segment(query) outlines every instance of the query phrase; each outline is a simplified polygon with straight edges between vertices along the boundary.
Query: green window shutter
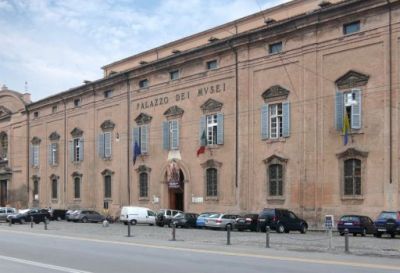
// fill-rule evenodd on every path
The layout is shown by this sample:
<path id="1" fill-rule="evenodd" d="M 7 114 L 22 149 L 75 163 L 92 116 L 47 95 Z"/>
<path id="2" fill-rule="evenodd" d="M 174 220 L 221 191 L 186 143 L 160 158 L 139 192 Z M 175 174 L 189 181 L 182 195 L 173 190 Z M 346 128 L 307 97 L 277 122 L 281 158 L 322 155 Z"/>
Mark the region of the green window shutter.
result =
<path id="1" fill-rule="evenodd" d="M 30 148 L 29 151 L 30 149 L 29 153 L 30 157 L 29 155 L 30 162 L 30 165 L 33 166 L 34 166 L 33 153 L 33 146 L 34 145 L 30 144 Z"/>
<path id="2" fill-rule="evenodd" d="M 52 163 L 57 164 L 58 164 L 58 150 L 59 152 L 58 147 L 58 143 L 53 143 L 52 146 L 53 144 L 53 148 L 52 148 L 54 151 L 54 162 Z"/>
<path id="3" fill-rule="evenodd" d="M 361 129 L 361 109 L 362 105 L 361 96 L 361 90 L 359 89 L 352 89 L 352 93 L 354 94 L 356 103 L 351 106 L 351 128 L 354 129 Z"/>
<path id="4" fill-rule="evenodd" d="M 207 145 L 207 141 L 202 139 L 203 133 L 205 133 L 207 139 L 206 124 L 206 116 L 204 115 L 202 115 L 200 119 L 199 130 L 199 142 L 200 146 L 205 146 Z"/>
<path id="5" fill-rule="evenodd" d="M 261 117 L 260 121 L 261 125 L 261 139 L 263 140 L 267 140 L 269 137 L 269 106 L 268 104 L 264 104 L 261 108 Z"/>
<path id="6" fill-rule="evenodd" d="M 142 126 L 141 127 L 141 145 L 140 143 L 141 148 L 141 152 L 144 153 L 148 153 L 148 125 L 144 125 Z"/>
<path id="7" fill-rule="evenodd" d="M 336 126 L 336 130 L 341 131 L 343 128 L 344 109 L 344 99 L 343 94 L 344 93 L 336 91 L 335 102 L 335 114 Z"/>
<path id="8" fill-rule="evenodd" d="M 53 153 L 52 148 L 53 148 L 53 144 L 49 144 L 48 147 L 48 163 L 49 165 L 53 165 L 53 156 L 52 158 Z"/>
<path id="9" fill-rule="evenodd" d="M 80 152 L 79 155 L 79 161 L 83 161 L 84 157 L 84 142 L 83 138 L 80 138 L 79 141 Z"/>
<path id="10" fill-rule="evenodd" d="M 75 157 L 74 159 L 75 153 L 74 140 L 73 140 L 69 142 L 69 147 L 70 161 L 73 162 L 75 161 Z"/>
<path id="11" fill-rule="evenodd" d="M 217 116 L 217 144 L 222 145 L 224 142 L 224 117 L 222 113 L 218 113 Z"/>
<path id="12" fill-rule="evenodd" d="M 282 105 L 282 133 L 283 137 L 289 137 L 290 135 L 290 102 L 283 102 Z"/>
<path id="13" fill-rule="evenodd" d="M 98 135 L 98 155 L 102 158 L 104 158 L 105 155 L 104 150 L 104 134 L 102 133 Z"/>
<path id="14" fill-rule="evenodd" d="M 163 124 L 163 149 L 165 150 L 169 150 L 170 148 L 170 126 L 168 121 L 164 121 Z"/>
<path id="15" fill-rule="evenodd" d="M 171 149 L 179 149 L 179 121 L 177 120 L 172 120 L 171 123 L 172 138 Z"/>
<path id="16" fill-rule="evenodd" d="M 111 158 L 112 154 L 112 134 L 111 132 L 108 132 L 104 133 L 104 157 L 107 158 Z"/>

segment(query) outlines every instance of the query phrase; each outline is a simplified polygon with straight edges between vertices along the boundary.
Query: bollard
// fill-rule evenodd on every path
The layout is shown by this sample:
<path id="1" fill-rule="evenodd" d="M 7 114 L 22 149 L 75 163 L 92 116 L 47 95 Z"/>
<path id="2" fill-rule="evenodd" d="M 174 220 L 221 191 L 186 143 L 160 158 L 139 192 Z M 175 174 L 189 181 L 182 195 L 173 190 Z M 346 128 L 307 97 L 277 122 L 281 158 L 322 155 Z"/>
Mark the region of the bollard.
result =
<path id="1" fill-rule="evenodd" d="M 47 226 L 47 217 L 45 217 L 44 220 L 44 229 L 47 230 L 48 229 Z"/>
<path id="2" fill-rule="evenodd" d="M 171 241 L 176 241 L 176 224 L 174 223 L 172 223 L 172 237 Z"/>
<path id="3" fill-rule="evenodd" d="M 128 233 L 127 237 L 131 237 L 131 223 L 132 222 L 128 221 Z"/>
<path id="4" fill-rule="evenodd" d="M 13 220 L 9 219 L 9 224 L 10 228 L 12 225 L 12 221 Z"/>
<path id="5" fill-rule="evenodd" d="M 329 234 L 329 250 L 332 250 L 333 233 L 332 228 L 329 228 L 328 232 Z"/>
<path id="6" fill-rule="evenodd" d="M 268 226 L 266 226 L 266 248 L 270 248 L 270 227 Z"/>
<path id="7" fill-rule="evenodd" d="M 227 245 L 231 245 L 231 239 L 230 241 L 231 237 L 231 225 L 228 225 L 226 226 L 227 230 Z"/>
<path id="8" fill-rule="evenodd" d="M 33 216 L 31 216 L 30 219 L 31 220 L 30 223 L 31 228 L 33 228 Z"/>
<path id="9" fill-rule="evenodd" d="M 345 229 L 344 233 L 345 235 L 345 252 L 348 253 L 349 253 L 349 234 L 348 236 L 349 232 L 348 229 Z"/>

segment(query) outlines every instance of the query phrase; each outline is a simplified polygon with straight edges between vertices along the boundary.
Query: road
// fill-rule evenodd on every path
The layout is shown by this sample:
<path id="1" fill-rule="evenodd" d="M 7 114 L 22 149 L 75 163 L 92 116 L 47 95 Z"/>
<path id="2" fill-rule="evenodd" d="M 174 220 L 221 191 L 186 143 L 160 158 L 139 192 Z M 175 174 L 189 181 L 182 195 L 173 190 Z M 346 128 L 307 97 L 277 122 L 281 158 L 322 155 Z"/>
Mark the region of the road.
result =
<path id="1" fill-rule="evenodd" d="M 15 273 L 35 273 L 60 272 L 83 273 L 94 272 L 98 273 L 148 272 L 178 273 L 182 272 L 227 272 L 231 273 L 242 272 L 250 273 L 254 272 L 297 273 L 307 273 L 320 272 L 329 273 L 344 272 L 348 273 L 355 272 L 371 273 L 400 272 L 400 264 L 386 263 L 384 258 L 374 257 L 368 258 L 368 263 L 356 256 L 352 259 L 342 259 L 338 254 L 334 260 L 321 258 L 318 253 L 312 256 L 299 256 L 267 255 L 262 251 L 258 254 L 253 254 L 240 251 L 230 251 L 199 248 L 188 248 L 180 247 L 175 244 L 155 244 L 149 245 L 141 243 L 109 241 L 85 238 L 75 238 L 64 236 L 37 234 L 26 232 L 0 231 L 0 272 Z"/>

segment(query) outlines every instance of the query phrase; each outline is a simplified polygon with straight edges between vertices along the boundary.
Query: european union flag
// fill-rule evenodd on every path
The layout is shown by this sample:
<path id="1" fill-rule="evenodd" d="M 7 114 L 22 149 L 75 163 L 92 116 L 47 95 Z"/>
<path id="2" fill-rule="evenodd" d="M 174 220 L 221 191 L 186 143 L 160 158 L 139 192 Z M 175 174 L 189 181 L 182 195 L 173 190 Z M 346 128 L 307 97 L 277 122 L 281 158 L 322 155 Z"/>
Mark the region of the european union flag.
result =
<path id="1" fill-rule="evenodd" d="M 134 147 L 133 160 L 133 165 L 135 165 L 137 157 L 140 155 L 141 155 L 141 149 L 138 143 L 135 141 Z"/>
<path id="2" fill-rule="evenodd" d="M 347 145 L 348 143 L 348 137 L 350 128 L 350 124 L 349 120 L 348 115 L 349 114 L 345 113 L 343 123 L 343 127 L 344 141 L 344 145 Z"/>

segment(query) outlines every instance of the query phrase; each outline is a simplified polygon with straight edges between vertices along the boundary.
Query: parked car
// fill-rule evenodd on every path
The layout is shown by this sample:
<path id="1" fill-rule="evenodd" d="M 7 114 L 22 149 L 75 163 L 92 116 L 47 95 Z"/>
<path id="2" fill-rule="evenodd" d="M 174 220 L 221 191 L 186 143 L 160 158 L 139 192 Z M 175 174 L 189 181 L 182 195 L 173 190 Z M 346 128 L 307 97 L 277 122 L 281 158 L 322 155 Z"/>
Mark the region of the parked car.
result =
<path id="1" fill-rule="evenodd" d="M 240 217 L 236 219 L 235 228 L 239 231 L 249 230 L 253 231 L 257 231 L 258 219 L 258 214 L 247 214 L 245 215 Z"/>
<path id="2" fill-rule="evenodd" d="M 156 221 L 156 216 L 155 212 L 154 212 L 148 208 L 142 207 L 138 207 L 126 206 L 121 208 L 120 221 L 127 225 L 129 221 L 132 225 L 141 224 L 145 224 L 154 225 Z"/>
<path id="3" fill-rule="evenodd" d="M 78 211 L 76 210 L 67 210 L 65 216 L 65 218 L 68 222 L 73 220 L 70 219 L 70 216 L 74 213 Z"/>
<path id="4" fill-rule="evenodd" d="M 346 229 L 356 237 L 358 233 L 362 236 L 366 236 L 368 234 L 374 234 L 376 230 L 375 229 L 374 223 L 368 216 L 356 215 L 345 215 L 340 218 L 340 219 L 337 225 L 337 228 L 340 235 L 343 236 Z"/>
<path id="5" fill-rule="evenodd" d="M 166 225 L 170 226 L 172 218 L 177 214 L 179 213 L 183 213 L 183 212 L 179 210 L 166 209 L 162 209 L 157 213 L 156 220 L 156 224 L 161 227 L 162 227 L 165 225 Z"/>
<path id="6" fill-rule="evenodd" d="M 199 215 L 195 213 L 177 213 L 172 219 L 172 223 L 175 224 L 176 227 L 183 227 L 185 228 L 196 227 L 196 222 L 197 218 Z"/>
<path id="7" fill-rule="evenodd" d="M 288 233 L 291 231 L 299 231 L 302 233 L 306 233 L 308 229 L 308 225 L 306 221 L 296 216 L 293 212 L 286 209 L 280 209 L 276 208 L 272 209 L 266 208 L 260 212 L 258 220 L 258 227 L 262 232 L 266 232 L 266 227 L 269 226 L 271 230 L 275 230 L 279 233 L 284 233 L 282 232 Z"/>
<path id="8" fill-rule="evenodd" d="M 7 207 L 0 207 L 0 221 L 7 221 L 7 218 L 8 216 L 17 214 L 17 210 L 15 208 Z"/>
<path id="9" fill-rule="evenodd" d="M 226 229 L 229 227 L 231 228 L 229 229 L 233 229 L 235 222 L 238 217 L 240 217 L 239 215 L 231 214 L 213 214 L 206 218 L 205 223 L 205 227 L 207 228 Z"/>
<path id="10" fill-rule="evenodd" d="M 36 209 L 32 209 L 20 210 L 19 213 L 12 215 L 7 216 L 7 220 L 14 224 L 14 223 L 18 223 L 23 224 L 26 222 L 30 222 L 31 220 L 35 223 L 37 224 L 41 222 L 44 222 L 50 218 L 50 215 L 47 209 L 40 209 L 34 208 Z"/>
<path id="11" fill-rule="evenodd" d="M 50 220 L 57 220 L 57 221 L 61 220 L 65 220 L 66 216 L 66 214 L 67 210 L 61 209 L 51 209 L 50 207 L 49 211 L 50 215 Z"/>
<path id="12" fill-rule="evenodd" d="M 213 214 L 218 214 L 215 212 L 205 212 L 203 213 L 202 213 L 197 217 L 196 222 L 196 227 L 200 228 L 204 228 L 205 226 L 205 222 L 206 218 Z"/>
<path id="13" fill-rule="evenodd" d="M 393 238 L 394 238 L 396 234 L 400 235 L 400 211 L 382 211 L 375 222 L 374 222 L 376 230 L 375 237 L 381 237 L 383 233 L 384 234 L 388 234 Z"/>
<path id="14" fill-rule="evenodd" d="M 76 222 L 80 222 L 84 223 L 91 222 L 101 222 L 105 220 L 105 217 L 97 212 L 92 210 L 78 210 L 71 214 L 69 216 L 69 220 Z"/>

